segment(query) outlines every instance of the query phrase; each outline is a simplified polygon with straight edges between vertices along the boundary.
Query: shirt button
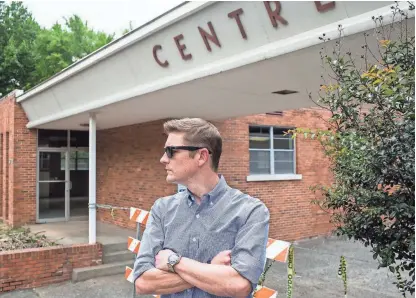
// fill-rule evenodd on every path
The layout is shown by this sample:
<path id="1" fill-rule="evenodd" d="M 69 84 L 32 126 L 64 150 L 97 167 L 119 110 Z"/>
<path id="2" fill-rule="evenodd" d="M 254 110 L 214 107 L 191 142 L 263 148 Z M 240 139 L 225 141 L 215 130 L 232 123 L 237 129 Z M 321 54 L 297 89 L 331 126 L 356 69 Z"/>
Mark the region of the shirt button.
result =
<path id="1" fill-rule="evenodd" d="M 199 218 L 201 216 L 198 214 L 197 213 L 196 218 Z"/>
<path id="2" fill-rule="evenodd" d="M 195 237 L 191 240 L 194 242 L 196 242 L 196 238 Z"/>

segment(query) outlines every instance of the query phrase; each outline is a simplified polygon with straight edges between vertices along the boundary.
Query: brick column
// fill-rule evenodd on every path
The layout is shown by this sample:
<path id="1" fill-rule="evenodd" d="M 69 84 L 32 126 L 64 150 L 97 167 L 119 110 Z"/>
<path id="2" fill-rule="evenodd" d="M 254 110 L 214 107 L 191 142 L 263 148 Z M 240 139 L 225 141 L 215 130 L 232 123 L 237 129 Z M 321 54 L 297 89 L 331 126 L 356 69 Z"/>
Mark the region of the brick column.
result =
<path id="1" fill-rule="evenodd" d="M 0 99 L 0 132 L 2 139 L 0 151 L 1 164 L 0 177 L 0 185 L 1 205 L 2 211 L 0 217 L 3 221 L 13 226 L 19 226 L 28 223 L 34 223 L 36 219 L 36 138 L 37 140 L 36 130 L 28 130 L 26 127 L 28 120 L 20 104 L 16 103 L 15 93 L 13 92 Z"/>
<path id="2" fill-rule="evenodd" d="M 37 130 L 33 129 L 30 130 L 26 127 L 28 120 L 24 111 L 20 104 L 14 103 L 14 124 L 13 137 L 14 155 L 13 160 L 14 176 L 12 213 L 12 217 L 11 221 L 14 226 L 19 226 L 28 223 L 34 223 L 36 220 L 36 170 Z"/>

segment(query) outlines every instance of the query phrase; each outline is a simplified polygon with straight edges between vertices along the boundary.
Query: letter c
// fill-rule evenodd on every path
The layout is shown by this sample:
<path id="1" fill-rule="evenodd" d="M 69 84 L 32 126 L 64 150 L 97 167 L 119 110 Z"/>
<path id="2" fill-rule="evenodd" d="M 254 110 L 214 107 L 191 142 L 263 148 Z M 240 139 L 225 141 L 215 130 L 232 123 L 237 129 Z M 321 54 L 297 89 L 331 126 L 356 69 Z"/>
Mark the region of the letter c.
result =
<path id="1" fill-rule="evenodd" d="M 153 48 L 153 56 L 156 62 L 162 67 L 167 67 L 169 64 L 170 63 L 166 60 L 163 62 L 160 61 L 157 55 L 157 51 L 162 49 L 162 46 L 160 45 L 155 45 Z"/>

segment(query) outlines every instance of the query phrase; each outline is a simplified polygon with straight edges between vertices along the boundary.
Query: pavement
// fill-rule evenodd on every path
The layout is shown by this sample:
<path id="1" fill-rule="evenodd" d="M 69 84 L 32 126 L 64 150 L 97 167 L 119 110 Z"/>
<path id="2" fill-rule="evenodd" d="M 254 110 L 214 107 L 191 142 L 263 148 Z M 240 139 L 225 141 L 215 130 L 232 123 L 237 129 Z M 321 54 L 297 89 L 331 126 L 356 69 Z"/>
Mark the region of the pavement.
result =
<path id="1" fill-rule="evenodd" d="M 341 254 L 345 257 L 347 262 L 348 297 L 383 298 L 402 297 L 394 284 L 394 275 L 384 268 L 377 269 L 378 263 L 373 258 L 369 249 L 358 243 L 334 237 L 321 237 L 306 240 L 295 243 L 295 251 L 294 258 L 296 275 L 294 279 L 293 297 L 321 298 L 326 297 L 344 297 L 343 281 L 337 276 Z M 92 279 L 79 283 L 66 282 L 33 289 L 15 291 L 0 295 L 1 298 L 71 298 L 80 297 L 97 298 L 132 297 L 133 293 L 132 285 L 124 279 L 123 274 Z M 278 297 L 286 297 L 287 278 L 286 265 L 281 263 L 274 263 L 267 275 L 265 285 L 274 289 L 278 289 Z M 151 296 L 141 296 L 145 298 L 154 298 Z"/>
<path id="2" fill-rule="evenodd" d="M 88 220 L 70 220 L 72 221 L 54 222 L 39 224 L 28 225 L 28 227 L 32 233 L 40 233 L 46 236 L 48 239 L 64 245 L 71 244 L 89 243 L 89 224 Z M 133 230 L 124 228 L 111 224 L 99 221 L 96 221 L 96 240 L 104 245 L 112 243 L 121 243 L 126 242 L 126 239 L 130 236 L 135 237 L 136 232 Z"/>

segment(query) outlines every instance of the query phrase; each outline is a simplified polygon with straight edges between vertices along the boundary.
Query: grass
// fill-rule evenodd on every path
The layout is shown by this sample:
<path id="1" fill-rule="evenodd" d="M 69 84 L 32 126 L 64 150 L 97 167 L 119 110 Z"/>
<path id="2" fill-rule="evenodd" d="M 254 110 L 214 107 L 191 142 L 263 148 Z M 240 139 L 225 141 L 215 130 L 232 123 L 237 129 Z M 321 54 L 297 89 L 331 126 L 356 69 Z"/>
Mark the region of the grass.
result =
<path id="1" fill-rule="evenodd" d="M 47 239 L 45 235 L 38 233 L 31 233 L 29 228 L 22 227 L 20 228 L 12 228 L 5 224 L 0 222 L 0 252 L 16 250 L 30 248 L 37 248 L 44 247 L 57 246 L 58 244 L 54 242 Z"/>

